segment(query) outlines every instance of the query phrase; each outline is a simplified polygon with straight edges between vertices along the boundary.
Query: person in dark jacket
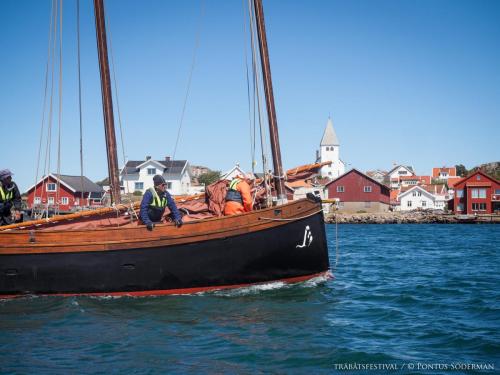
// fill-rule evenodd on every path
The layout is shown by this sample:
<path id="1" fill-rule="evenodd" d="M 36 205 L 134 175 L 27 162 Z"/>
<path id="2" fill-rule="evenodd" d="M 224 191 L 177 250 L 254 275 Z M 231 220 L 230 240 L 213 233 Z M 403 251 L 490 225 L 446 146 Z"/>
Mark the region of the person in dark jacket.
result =
<path id="1" fill-rule="evenodd" d="M 153 230 L 155 223 L 160 223 L 166 206 L 171 210 L 171 217 L 177 227 L 179 227 L 183 224 L 181 215 L 173 199 L 166 189 L 167 185 L 163 177 L 159 175 L 155 175 L 153 178 L 154 187 L 147 190 L 144 194 L 141 202 L 140 211 L 140 218 L 146 226 L 148 230 Z"/>
<path id="2" fill-rule="evenodd" d="M 12 172 L 8 169 L 0 170 L 0 225 L 8 225 L 21 220 L 21 196 L 18 187 L 12 180 Z M 12 212 L 12 207 L 15 210 Z"/>

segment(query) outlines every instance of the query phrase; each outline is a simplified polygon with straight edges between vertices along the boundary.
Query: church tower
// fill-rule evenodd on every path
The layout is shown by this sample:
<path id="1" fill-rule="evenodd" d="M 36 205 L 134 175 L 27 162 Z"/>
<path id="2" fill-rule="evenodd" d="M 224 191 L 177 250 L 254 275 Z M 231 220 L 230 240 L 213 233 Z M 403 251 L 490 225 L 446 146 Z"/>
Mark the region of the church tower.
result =
<path id="1" fill-rule="evenodd" d="M 329 116 L 326 126 L 320 145 L 318 161 L 321 162 L 332 161 L 332 165 L 322 166 L 320 173 L 322 177 L 327 177 L 331 179 L 334 179 L 345 173 L 345 167 L 344 162 L 340 159 L 339 154 L 340 144 L 334 129 L 332 120 Z"/>

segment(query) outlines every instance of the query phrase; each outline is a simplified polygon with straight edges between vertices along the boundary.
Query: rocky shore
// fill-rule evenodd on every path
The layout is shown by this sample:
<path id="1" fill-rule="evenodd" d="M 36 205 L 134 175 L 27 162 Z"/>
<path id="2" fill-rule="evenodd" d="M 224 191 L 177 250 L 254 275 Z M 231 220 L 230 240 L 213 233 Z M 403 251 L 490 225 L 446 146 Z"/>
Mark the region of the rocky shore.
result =
<path id="1" fill-rule="evenodd" d="M 470 216 L 447 214 L 439 214 L 421 211 L 415 212 L 403 212 L 375 213 L 340 213 L 328 214 L 325 218 L 325 223 L 354 224 L 415 224 L 434 223 L 438 224 L 477 223 L 500 223 L 500 215 L 486 215 Z"/>

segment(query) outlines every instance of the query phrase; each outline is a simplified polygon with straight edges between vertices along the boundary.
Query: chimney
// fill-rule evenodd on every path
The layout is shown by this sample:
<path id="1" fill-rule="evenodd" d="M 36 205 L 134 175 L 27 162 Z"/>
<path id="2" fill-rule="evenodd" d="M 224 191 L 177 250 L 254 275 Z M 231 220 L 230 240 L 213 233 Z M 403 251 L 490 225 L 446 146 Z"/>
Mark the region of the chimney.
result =
<path id="1" fill-rule="evenodd" d="M 166 162 L 170 162 L 171 161 L 171 157 L 169 156 L 165 156 L 165 160 Z"/>
<path id="2" fill-rule="evenodd" d="M 151 156 L 146 156 L 146 161 L 151 160 Z"/>

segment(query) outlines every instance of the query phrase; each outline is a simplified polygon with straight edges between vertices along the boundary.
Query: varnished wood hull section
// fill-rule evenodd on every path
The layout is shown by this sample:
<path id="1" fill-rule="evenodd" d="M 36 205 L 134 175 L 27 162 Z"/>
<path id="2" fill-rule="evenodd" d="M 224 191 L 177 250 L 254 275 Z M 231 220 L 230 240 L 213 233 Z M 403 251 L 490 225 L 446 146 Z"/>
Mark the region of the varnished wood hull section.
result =
<path id="1" fill-rule="evenodd" d="M 329 266 L 324 224 L 320 204 L 307 200 L 301 200 L 279 207 L 235 216 L 188 223 L 179 228 L 167 224 L 157 226 L 153 232 L 148 232 L 145 227 L 79 231 L 42 231 L 34 233 L 27 231 L 0 232 L 0 295 L 39 294 L 94 294 L 147 292 L 204 288 L 212 288 L 266 282 L 275 280 L 301 278 L 327 271 Z"/>

